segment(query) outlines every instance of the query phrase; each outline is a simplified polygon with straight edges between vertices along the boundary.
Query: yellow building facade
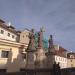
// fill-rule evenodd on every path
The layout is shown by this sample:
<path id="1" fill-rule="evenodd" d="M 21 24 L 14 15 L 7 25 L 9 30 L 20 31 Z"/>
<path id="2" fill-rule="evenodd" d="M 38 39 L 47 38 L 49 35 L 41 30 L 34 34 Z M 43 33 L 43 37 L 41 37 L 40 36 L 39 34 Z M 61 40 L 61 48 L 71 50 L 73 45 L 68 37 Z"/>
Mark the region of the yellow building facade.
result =
<path id="1" fill-rule="evenodd" d="M 75 53 L 71 52 L 67 54 L 68 62 L 67 66 L 68 68 L 72 68 L 75 67 Z"/>
<path id="2" fill-rule="evenodd" d="M 0 40 L 0 69 L 6 69 L 4 70 L 9 71 L 9 67 L 11 70 L 11 66 L 10 68 L 11 65 L 9 64 L 12 63 L 14 63 L 14 60 L 18 58 L 19 53 L 19 49 L 21 45 L 19 43 L 6 41 L 4 40 Z M 11 50 L 11 55 L 10 53 Z M 13 71 L 13 70 L 12 69 L 12 71 Z M 10 62 L 10 63 L 9 63 L 9 62 Z"/>
<path id="3" fill-rule="evenodd" d="M 15 72 L 20 70 L 20 68 L 25 68 L 26 62 L 25 56 L 26 57 L 25 53 L 25 49 L 26 49 L 28 45 L 28 39 L 29 41 L 28 36 L 27 30 L 23 32 L 22 30 L 22 32 L 16 31 L 16 29 L 11 25 L 6 25 L 6 23 L 2 20 L 0 18 L 0 72 Z M 23 41 L 23 39 L 25 40 L 27 41 Z"/>

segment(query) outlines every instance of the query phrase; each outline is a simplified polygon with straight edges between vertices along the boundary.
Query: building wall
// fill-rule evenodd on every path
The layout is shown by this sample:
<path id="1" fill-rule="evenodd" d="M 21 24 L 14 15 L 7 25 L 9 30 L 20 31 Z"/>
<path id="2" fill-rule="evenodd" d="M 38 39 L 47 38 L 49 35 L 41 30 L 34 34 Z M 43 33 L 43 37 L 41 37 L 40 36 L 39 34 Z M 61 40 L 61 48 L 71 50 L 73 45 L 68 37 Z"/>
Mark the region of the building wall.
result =
<path id="1" fill-rule="evenodd" d="M 10 32 L 7 30 L 1 27 L 0 28 L 0 39 L 4 39 L 14 41 L 16 41 L 17 35 L 11 32 Z M 1 34 L 1 30 L 5 31 L 3 32 L 5 33 Z M 10 36 L 8 36 L 8 33 L 10 33 Z M 14 37 L 15 38 L 12 37 L 13 35 Z"/>
<path id="2" fill-rule="evenodd" d="M 71 52 L 67 53 L 68 62 L 67 66 L 69 67 L 67 68 L 74 67 L 75 67 L 75 53 L 74 52 Z"/>
<path id="3" fill-rule="evenodd" d="M 11 48 L 12 51 L 12 63 L 16 57 L 17 59 L 17 56 L 19 52 L 18 53 L 18 48 L 10 46 L 6 46 L 0 45 L 0 55 L 1 57 L 2 50 L 5 51 L 7 51 L 7 48 L 9 52 Z M 7 59 L 9 58 L 4 58 L 0 57 L 0 61 L 0 65 L 5 64 L 7 63 Z"/>
<path id="4" fill-rule="evenodd" d="M 8 62 L 9 64 L 9 62 L 13 63 L 16 58 L 17 60 L 17 58 L 19 54 L 19 46 L 13 46 L 13 44 L 8 45 L 7 43 L 3 44 L 4 43 L 0 42 L 0 69 L 7 69 L 9 66 Z M 10 57 L 10 60 L 8 60 L 9 57 L 3 57 L 2 55 L 2 51 L 10 51 L 11 50 L 12 51 L 12 55 Z M 15 66 L 14 67 L 15 69 Z M 12 67 L 11 66 L 11 68 L 12 68 Z"/>
<path id="5" fill-rule="evenodd" d="M 26 48 L 27 48 L 29 41 L 29 31 L 27 30 L 22 31 L 20 34 L 20 36 L 19 36 L 16 34 L 12 32 L 11 32 L 8 30 L 4 28 L 0 27 L 0 69 L 7 69 L 7 72 L 12 72 L 19 71 L 21 67 L 22 68 L 25 68 L 26 64 L 26 60 L 24 57 L 22 60 L 22 57 L 20 53 L 19 54 L 19 49 L 20 51 L 21 49 L 24 53 Z M 2 51 L 9 51 L 10 53 L 10 49 L 12 52 L 12 56 L 11 54 L 8 59 L 8 57 L 4 58 L 6 57 L 2 57 Z M 22 49 L 23 48 L 20 49 L 21 45 L 23 46 L 24 44 L 24 48 Z M 19 43 L 18 41 L 17 43 L 17 38 L 19 38 L 20 37 Z M 2 35 L 1 30 L 5 31 L 4 32 Z M 8 36 L 8 33 L 10 33 L 10 36 Z M 12 38 L 12 34 L 14 37 L 15 38 Z"/>
<path id="6" fill-rule="evenodd" d="M 67 68 L 67 58 L 58 56 L 56 54 L 55 59 L 56 63 L 59 63 L 61 69 L 62 68 Z"/>
<path id="7" fill-rule="evenodd" d="M 59 45 L 54 45 L 55 50 L 59 51 L 57 50 L 59 50 Z"/>
<path id="8" fill-rule="evenodd" d="M 21 32 L 20 35 L 20 43 L 27 44 L 28 46 L 29 40 L 29 31 L 27 30 L 25 30 Z"/>
<path id="9" fill-rule="evenodd" d="M 73 67 L 75 67 L 75 59 L 68 59 L 68 68 Z"/>

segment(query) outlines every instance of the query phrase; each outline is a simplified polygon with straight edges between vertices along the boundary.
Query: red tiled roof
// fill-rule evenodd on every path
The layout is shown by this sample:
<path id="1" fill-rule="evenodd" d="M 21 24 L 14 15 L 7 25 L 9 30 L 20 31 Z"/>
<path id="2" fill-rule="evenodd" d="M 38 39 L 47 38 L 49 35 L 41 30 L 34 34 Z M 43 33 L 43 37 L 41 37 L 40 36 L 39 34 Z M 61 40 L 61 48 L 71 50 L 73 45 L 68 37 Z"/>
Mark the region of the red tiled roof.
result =
<path id="1" fill-rule="evenodd" d="M 65 49 L 60 46 L 59 45 L 59 50 L 55 50 L 55 55 L 61 56 L 62 57 L 66 57 L 66 51 L 68 50 Z"/>

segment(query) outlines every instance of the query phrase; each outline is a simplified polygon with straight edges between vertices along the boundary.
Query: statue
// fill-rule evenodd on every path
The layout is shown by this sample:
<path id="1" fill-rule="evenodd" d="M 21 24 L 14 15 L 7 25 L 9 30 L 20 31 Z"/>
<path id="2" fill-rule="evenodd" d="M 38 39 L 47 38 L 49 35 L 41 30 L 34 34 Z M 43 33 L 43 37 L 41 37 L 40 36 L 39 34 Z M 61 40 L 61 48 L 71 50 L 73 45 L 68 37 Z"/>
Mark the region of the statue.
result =
<path id="1" fill-rule="evenodd" d="M 49 52 L 52 48 L 52 51 L 54 49 L 53 40 L 52 34 L 51 36 L 50 34 L 49 43 Z"/>
<path id="2" fill-rule="evenodd" d="M 38 46 L 39 48 L 43 48 L 43 29 L 41 27 L 40 30 L 38 34 Z"/>
<path id="3" fill-rule="evenodd" d="M 36 58 L 35 51 L 36 53 L 35 42 L 34 33 L 34 29 L 32 29 L 30 34 L 29 35 L 29 39 L 30 39 L 28 47 L 26 51 L 27 53 L 27 59 L 26 64 L 26 68 L 30 69 L 34 69 L 35 67 L 35 56 Z"/>
<path id="4" fill-rule="evenodd" d="M 34 29 L 32 29 L 30 34 L 29 35 L 29 39 L 30 39 L 27 50 L 25 51 L 30 51 L 35 50 L 35 40 L 34 33 Z"/>

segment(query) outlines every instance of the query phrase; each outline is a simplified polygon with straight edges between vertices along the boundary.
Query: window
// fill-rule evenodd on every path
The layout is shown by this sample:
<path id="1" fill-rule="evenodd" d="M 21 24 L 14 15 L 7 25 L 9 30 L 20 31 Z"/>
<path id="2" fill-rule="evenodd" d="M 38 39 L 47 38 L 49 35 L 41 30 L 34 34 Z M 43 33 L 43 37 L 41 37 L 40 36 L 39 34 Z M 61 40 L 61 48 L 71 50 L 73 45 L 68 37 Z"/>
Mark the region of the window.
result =
<path id="1" fill-rule="evenodd" d="M 1 34 L 4 34 L 4 30 L 1 30 Z"/>
<path id="2" fill-rule="evenodd" d="M 10 37 L 10 33 L 8 33 L 9 38 Z"/>
<path id="3" fill-rule="evenodd" d="M 12 38 L 14 38 L 14 35 L 12 35 Z"/>
<path id="4" fill-rule="evenodd" d="M 9 51 L 2 51 L 1 57 L 4 58 L 8 58 Z"/>
<path id="5" fill-rule="evenodd" d="M 24 34 L 23 37 L 24 39 Z"/>
<path id="6" fill-rule="evenodd" d="M 28 37 L 28 35 L 25 36 Z"/>
<path id="7" fill-rule="evenodd" d="M 74 58 L 74 55 L 70 55 L 70 58 Z"/>

